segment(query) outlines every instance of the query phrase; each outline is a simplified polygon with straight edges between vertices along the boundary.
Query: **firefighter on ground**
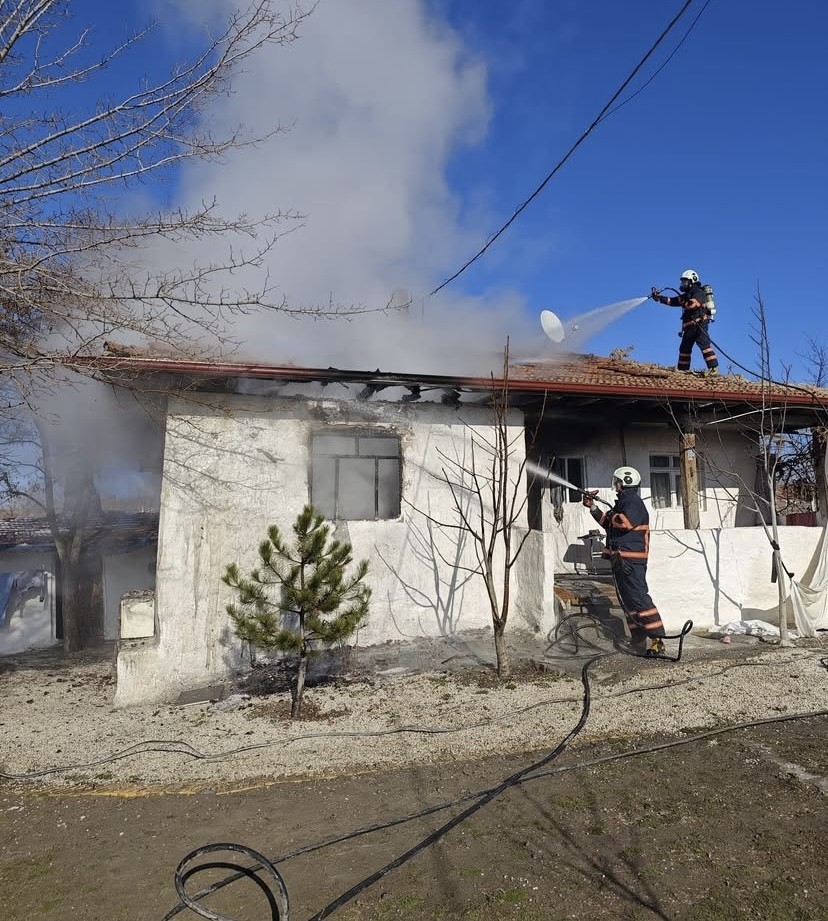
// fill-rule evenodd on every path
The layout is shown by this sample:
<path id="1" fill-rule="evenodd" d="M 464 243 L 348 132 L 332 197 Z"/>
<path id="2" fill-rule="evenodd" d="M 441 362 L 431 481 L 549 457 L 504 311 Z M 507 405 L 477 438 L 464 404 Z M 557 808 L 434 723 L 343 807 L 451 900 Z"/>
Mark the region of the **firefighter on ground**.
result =
<path id="1" fill-rule="evenodd" d="M 646 576 L 649 545 L 649 514 L 639 492 L 641 477 L 637 469 L 623 465 L 613 472 L 613 483 L 617 496 L 614 506 L 605 512 L 595 508 L 593 498 L 597 491 L 584 496 L 583 505 L 590 509 L 592 517 L 607 531 L 606 548 L 602 554 L 610 560 L 619 598 L 629 627 L 631 648 L 638 654 L 655 655 L 663 653 L 665 631 L 660 614 L 649 593 Z"/>
<path id="2" fill-rule="evenodd" d="M 699 273 L 689 268 L 680 276 L 680 293 L 675 297 L 663 296 L 657 288 L 652 288 L 651 297 L 658 303 L 682 308 L 681 322 L 682 328 L 677 370 L 684 372 L 690 371 L 693 345 L 698 344 L 707 366 L 707 375 L 714 376 L 718 374 L 718 359 L 710 339 L 708 329 L 713 312 L 709 306 L 712 300 L 700 282 Z"/>

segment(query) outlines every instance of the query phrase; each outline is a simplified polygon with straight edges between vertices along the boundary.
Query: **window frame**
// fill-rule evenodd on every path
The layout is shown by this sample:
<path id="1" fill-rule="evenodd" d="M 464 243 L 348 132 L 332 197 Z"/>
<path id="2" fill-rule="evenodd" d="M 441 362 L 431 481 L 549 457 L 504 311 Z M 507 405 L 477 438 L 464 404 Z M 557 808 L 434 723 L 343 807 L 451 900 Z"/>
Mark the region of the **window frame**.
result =
<path id="1" fill-rule="evenodd" d="M 587 477 L 586 473 L 587 467 L 585 456 L 568 455 L 564 456 L 553 456 L 551 464 L 551 471 L 576 486 L 579 485 L 570 473 L 570 462 L 577 462 L 580 466 L 581 489 L 586 489 Z M 550 500 L 553 506 L 562 506 L 565 502 L 570 504 L 581 502 L 582 494 L 561 485 L 550 482 Z"/>
<path id="2" fill-rule="evenodd" d="M 311 434 L 309 448 L 308 490 L 310 503 L 318 513 L 333 521 L 397 521 L 402 515 L 402 445 L 399 433 L 393 430 L 382 428 L 350 427 L 329 427 L 315 430 Z M 342 472 L 339 463 L 343 461 L 373 462 L 373 512 L 372 516 L 354 515 L 344 516 L 341 511 Z M 324 471 L 320 471 L 315 464 L 318 457 L 333 461 L 332 508 L 320 508 L 314 500 L 314 475 L 325 476 Z M 314 449 L 316 438 L 354 439 L 354 451 L 321 452 Z M 380 472 L 382 461 L 391 461 L 397 464 L 397 474 L 393 493 L 383 497 L 383 478 Z M 395 452 L 379 453 L 375 451 L 360 453 L 360 439 L 367 441 L 381 439 L 395 442 Z M 392 507 L 393 514 L 381 514 L 384 504 Z"/>
<path id="3" fill-rule="evenodd" d="M 654 510 L 677 509 L 683 509 L 683 501 L 681 489 L 681 463 L 680 454 L 667 452 L 649 454 L 650 504 Z M 707 511 L 707 501 L 705 485 L 705 466 L 703 457 L 697 450 L 696 455 L 697 464 L 698 496 L 700 510 Z M 656 504 L 655 478 L 664 475 L 668 475 L 670 484 L 669 505 Z M 654 462 L 655 458 L 667 458 L 669 464 L 656 466 Z"/>

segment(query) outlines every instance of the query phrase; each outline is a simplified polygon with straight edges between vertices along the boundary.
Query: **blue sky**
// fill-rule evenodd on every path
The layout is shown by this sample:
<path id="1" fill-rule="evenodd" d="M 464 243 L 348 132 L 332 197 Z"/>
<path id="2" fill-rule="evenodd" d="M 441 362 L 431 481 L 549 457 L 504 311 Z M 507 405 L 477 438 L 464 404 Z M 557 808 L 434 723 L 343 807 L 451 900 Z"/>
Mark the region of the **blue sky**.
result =
<path id="1" fill-rule="evenodd" d="M 805 2 L 785 4 L 761 0 L 748 4 L 712 0 L 689 36 L 668 65 L 643 92 L 598 127 L 495 247 L 463 276 L 462 286 L 477 292 L 501 285 L 516 286 L 531 304 L 549 307 L 564 316 L 665 285 L 677 286 L 679 271 L 692 266 L 715 288 L 719 314 L 710 334 L 736 359 L 752 368 L 751 310 L 760 289 L 767 311 L 773 351 L 777 359 L 795 362 L 809 336 L 825 342 L 822 278 L 826 259 L 828 192 L 825 170 L 828 123 L 825 97 L 828 75 L 823 37 L 828 33 L 828 5 Z M 474 19 L 469 19 L 467 3 L 435 0 L 435 5 L 487 61 L 493 114 L 485 143 L 455 159 L 450 176 L 463 201 L 490 194 L 493 211 L 507 217 L 576 140 L 682 5 L 678 2 L 520 2 L 509 6 L 485 0 L 474 5 Z M 617 345 L 635 344 L 633 357 L 670 364 L 677 350 L 676 313 L 649 302 L 589 342 L 590 349 L 603 354 Z M 696 2 L 653 58 L 656 67 L 666 58 L 703 4 Z"/>
<path id="2" fill-rule="evenodd" d="M 191 200 L 208 192 L 249 211 L 264 199 L 307 215 L 270 267 L 293 299 L 376 303 L 399 286 L 418 299 L 462 265 L 532 192 L 594 118 L 681 6 L 681 0 L 512 0 L 506 4 L 492 0 L 322 0 L 296 46 L 274 52 L 213 118 L 280 119 L 293 127 L 257 155 L 247 154 L 217 172 L 202 168 L 181 176 L 179 186 L 158 192 L 159 200 Z M 828 184 L 825 179 L 828 5 L 809 0 L 733 2 L 711 0 L 686 42 L 649 86 L 595 129 L 543 191 L 484 256 L 437 296 L 417 303 L 426 332 L 401 337 L 429 351 L 430 336 L 460 348 L 481 322 L 496 343 L 505 331 L 521 342 L 545 347 L 536 317 L 549 308 L 564 319 L 677 282 L 681 270 L 693 268 L 714 287 L 719 312 L 711 333 L 724 352 L 749 368 L 755 365 L 751 312 L 759 289 L 765 301 L 774 359 L 794 365 L 794 377 L 805 377 L 801 353 L 810 337 L 824 344 L 822 272 L 825 261 Z M 631 358 L 673 365 L 677 355 L 678 312 L 648 302 L 590 339 L 585 349 L 602 355 L 617 347 L 635 346 Z M 274 343 L 294 342 L 295 358 L 306 363 L 373 363 L 373 354 L 317 355 L 298 343 L 348 339 L 330 331 L 296 334 L 295 323 L 271 328 Z M 129 0 L 116 18 L 108 0 L 79 0 L 74 8 L 93 17 L 101 41 L 121 33 L 126 23 L 144 16 L 147 5 Z M 675 47 L 705 2 L 697 0 L 622 98 L 638 89 Z M 158 0 L 156 12 L 168 24 L 174 8 L 205 9 L 193 0 Z M 176 26 L 153 58 L 162 63 L 182 41 Z M 393 334 L 384 344 L 384 370 L 391 361 Z M 229 0 L 210 0 L 210 9 L 229 7 Z"/>

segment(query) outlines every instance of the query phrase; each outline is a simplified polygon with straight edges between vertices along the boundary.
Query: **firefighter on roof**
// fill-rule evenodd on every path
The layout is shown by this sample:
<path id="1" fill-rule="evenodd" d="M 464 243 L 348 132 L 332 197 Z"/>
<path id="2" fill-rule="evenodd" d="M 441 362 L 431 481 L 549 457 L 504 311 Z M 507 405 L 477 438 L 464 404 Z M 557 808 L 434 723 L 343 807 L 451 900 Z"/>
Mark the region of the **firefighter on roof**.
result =
<path id="1" fill-rule="evenodd" d="M 698 344 L 707 366 L 707 376 L 714 376 L 718 374 L 718 359 L 709 336 L 708 327 L 715 310 L 711 287 L 701 285 L 698 273 L 690 268 L 682 273 L 680 280 L 680 290 L 676 297 L 663 296 L 657 288 L 652 288 L 651 297 L 660 304 L 682 308 L 681 322 L 682 328 L 677 370 L 685 372 L 690 371 L 693 345 Z"/>
<path id="2" fill-rule="evenodd" d="M 626 616 L 632 650 L 639 654 L 656 655 L 663 653 L 665 630 L 658 610 L 649 593 L 646 576 L 649 545 L 649 514 L 639 493 L 641 477 L 637 470 L 628 466 L 622 466 L 613 472 L 613 483 L 617 496 L 615 506 L 604 512 L 594 507 L 593 493 L 584 495 L 583 504 L 590 509 L 592 517 L 607 531 L 606 548 L 602 554 L 610 559 L 620 602 Z"/>

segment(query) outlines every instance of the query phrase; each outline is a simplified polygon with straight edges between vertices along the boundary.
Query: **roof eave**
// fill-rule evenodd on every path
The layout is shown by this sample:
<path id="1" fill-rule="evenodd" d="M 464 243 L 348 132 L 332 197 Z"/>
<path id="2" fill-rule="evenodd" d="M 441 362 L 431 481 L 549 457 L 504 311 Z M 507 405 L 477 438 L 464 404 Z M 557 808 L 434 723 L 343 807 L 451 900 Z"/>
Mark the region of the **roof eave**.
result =
<path id="1" fill-rule="evenodd" d="M 513 393 L 550 393 L 560 395 L 588 395 L 609 398 L 617 397 L 632 398 L 651 402 L 713 400 L 725 403 L 744 403 L 824 409 L 825 405 L 817 395 L 792 388 L 782 395 L 770 392 L 719 390 L 712 381 L 703 386 L 690 388 L 665 387 L 657 390 L 625 384 L 608 385 L 555 380 L 530 380 L 512 377 L 506 382 L 501 378 L 359 371 L 351 369 L 297 367 L 156 358 L 84 357 L 73 358 L 68 364 L 109 373 L 136 375 L 159 374 L 187 375 L 200 378 L 244 378 L 282 380 L 294 382 L 376 382 L 388 386 L 409 386 L 415 384 L 428 387 L 489 391 L 506 387 Z"/>

